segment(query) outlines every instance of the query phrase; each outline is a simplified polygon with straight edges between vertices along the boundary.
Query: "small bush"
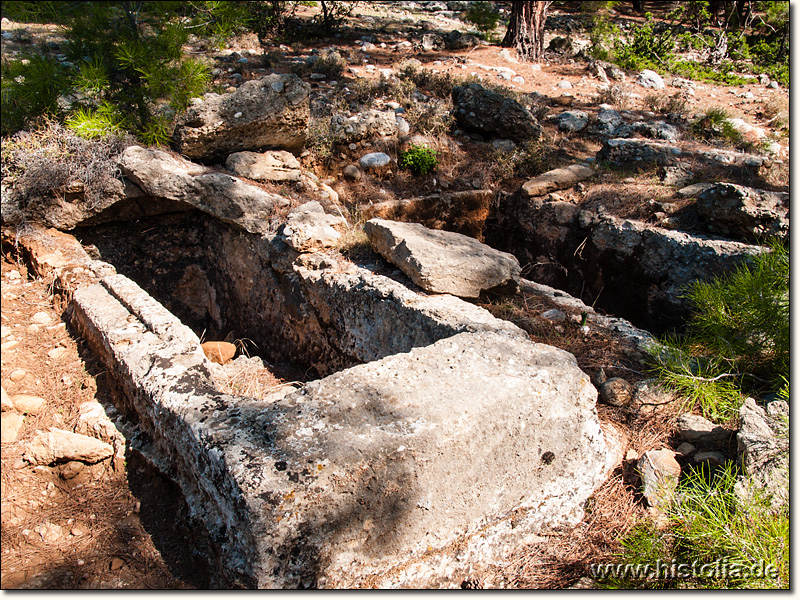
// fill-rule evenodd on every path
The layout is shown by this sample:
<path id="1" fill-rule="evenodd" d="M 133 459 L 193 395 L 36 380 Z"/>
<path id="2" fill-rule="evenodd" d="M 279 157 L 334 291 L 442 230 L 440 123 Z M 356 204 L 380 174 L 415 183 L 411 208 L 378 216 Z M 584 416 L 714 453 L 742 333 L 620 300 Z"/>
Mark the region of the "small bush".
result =
<path id="1" fill-rule="evenodd" d="M 48 121 L 30 132 L 21 133 L 2 140 L 2 177 L 5 185 L 12 187 L 24 199 L 47 195 L 74 181 L 83 183 L 86 199 L 91 202 L 105 192 L 112 180 L 121 176 L 117 160 L 118 155 L 133 142 L 131 137 L 115 134 L 97 135 L 92 140 L 82 137 L 54 121 Z"/>
<path id="2" fill-rule="evenodd" d="M 455 118 L 452 114 L 452 101 L 448 99 L 444 100 L 430 99 L 429 101 L 416 103 L 411 106 L 404 115 L 411 128 L 420 133 L 426 136 L 437 138 L 447 134 L 451 131 L 455 122 Z"/>
<path id="3" fill-rule="evenodd" d="M 423 146 L 411 145 L 408 150 L 400 156 L 399 167 L 407 169 L 418 175 L 424 175 L 434 170 L 438 164 L 437 151 Z"/>
<path id="4" fill-rule="evenodd" d="M 633 93 L 631 87 L 626 84 L 613 84 L 599 91 L 597 98 L 597 103 L 607 103 L 621 110 L 625 110 L 630 107 L 633 99 Z"/>
<path id="5" fill-rule="evenodd" d="M 746 264 L 731 273 L 708 282 L 697 282 L 687 293 L 695 311 L 689 321 L 686 335 L 682 338 L 667 338 L 655 368 L 656 374 L 672 389 L 685 398 L 688 410 L 698 406 L 704 414 L 712 418 L 726 419 L 735 415 L 742 400 L 742 390 L 749 393 L 767 386 L 767 390 L 778 391 L 783 385 L 789 373 L 789 263 L 788 248 L 774 241 L 768 251 L 753 257 L 752 264 Z"/>
<path id="6" fill-rule="evenodd" d="M 316 56 L 315 60 L 309 64 L 309 68 L 314 72 L 322 73 L 333 79 L 340 78 L 346 66 L 346 62 L 338 51 L 331 49 L 326 49 Z"/>
<path id="7" fill-rule="evenodd" d="M 789 509 L 772 511 L 768 497 L 755 492 L 746 501 L 736 492 L 737 470 L 729 466 L 710 473 L 701 470 L 691 473 L 680 482 L 676 495 L 678 500 L 670 511 L 668 529 L 660 530 L 648 522 L 643 522 L 629 532 L 622 542 L 623 550 L 615 557 L 618 564 L 640 567 L 638 574 L 630 570 L 620 576 L 604 577 L 599 580 L 603 588 L 738 589 L 789 589 Z M 657 560 L 662 566 L 662 575 L 652 578 Z M 682 573 L 669 569 L 671 564 L 684 565 Z M 647 577 L 642 568 L 649 565 L 651 577 Z M 766 567 L 775 570 L 776 577 L 770 577 Z M 711 569 L 715 563 L 723 568 Z"/>
<path id="8" fill-rule="evenodd" d="M 743 140 L 742 135 L 733 125 L 730 121 L 730 116 L 726 109 L 719 107 L 712 107 L 706 113 L 695 120 L 691 126 L 691 131 L 699 138 L 706 141 L 715 140 L 720 140 L 735 144 L 740 144 Z"/>
<path id="9" fill-rule="evenodd" d="M 671 96 L 666 96 L 662 94 L 650 94 L 644 97 L 644 101 L 645 105 L 654 112 L 664 115 L 674 115 L 683 118 L 687 116 L 689 109 L 689 105 L 679 92 Z"/>
<path id="10" fill-rule="evenodd" d="M 470 5 L 466 12 L 466 20 L 475 25 L 477 29 L 489 39 L 491 33 L 496 27 L 500 16 L 493 2 L 483 1 L 470 2 Z"/>

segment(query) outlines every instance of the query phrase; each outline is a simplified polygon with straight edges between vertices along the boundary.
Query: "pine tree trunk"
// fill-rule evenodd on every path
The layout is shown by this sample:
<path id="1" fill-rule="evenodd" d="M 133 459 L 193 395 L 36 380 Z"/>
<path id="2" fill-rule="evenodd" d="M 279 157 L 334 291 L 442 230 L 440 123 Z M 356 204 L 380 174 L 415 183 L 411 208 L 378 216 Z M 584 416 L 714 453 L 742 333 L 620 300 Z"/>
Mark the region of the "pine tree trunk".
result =
<path id="1" fill-rule="evenodd" d="M 540 62 L 544 52 L 544 29 L 548 7 L 552 2 L 526 0 L 513 2 L 509 24 L 501 46 L 516 48 L 520 60 L 531 62 Z"/>

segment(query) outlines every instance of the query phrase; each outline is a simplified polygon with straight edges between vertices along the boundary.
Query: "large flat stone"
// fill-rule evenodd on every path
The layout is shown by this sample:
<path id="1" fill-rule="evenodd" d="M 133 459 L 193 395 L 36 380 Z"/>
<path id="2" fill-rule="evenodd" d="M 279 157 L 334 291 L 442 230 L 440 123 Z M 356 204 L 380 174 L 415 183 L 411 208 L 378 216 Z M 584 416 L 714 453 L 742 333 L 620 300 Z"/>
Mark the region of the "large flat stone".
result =
<path id="1" fill-rule="evenodd" d="M 465 298 L 478 298 L 482 292 L 498 290 L 502 288 L 517 290 L 521 270 L 518 261 L 513 255 L 498 251 L 472 238 L 456 233 L 429 229 L 420 224 L 389 221 L 381 219 L 371 219 L 363 226 L 374 249 L 398 267 L 418 285 L 426 291 L 449 294 Z"/>
<path id="2" fill-rule="evenodd" d="M 481 561 L 486 566 L 532 535 L 576 522 L 582 516 L 582 505 L 617 459 L 607 446 L 595 411 L 596 391 L 568 352 L 491 332 L 461 334 L 329 376 L 274 402 L 220 394 L 215 388 L 197 337 L 135 285 L 120 275 L 75 291 L 74 323 L 121 382 L 125 396 L 122 414 L 137 415 L 132 443 L 180 484 L 192 517 L 208 531 L 214 582 L 223 586 L 268 587 L 452 586 Z"/>

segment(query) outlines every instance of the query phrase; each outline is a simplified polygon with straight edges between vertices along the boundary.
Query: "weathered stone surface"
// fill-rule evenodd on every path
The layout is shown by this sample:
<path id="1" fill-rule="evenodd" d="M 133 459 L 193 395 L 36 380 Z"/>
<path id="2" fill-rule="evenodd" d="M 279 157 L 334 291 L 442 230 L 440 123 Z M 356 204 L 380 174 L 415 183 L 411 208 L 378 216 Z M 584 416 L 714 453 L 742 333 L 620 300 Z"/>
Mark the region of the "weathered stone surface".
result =
<path id="1" fill-rule="evenodd" d="M 4 387 L 0 386 L 0 411 L 7 411 L 15 409 L 14 403 L 10 395 L 6 391 Z"/>
<path id="2" fill-rule="evenodd" d="M 632 396 L 633 389 L 631 385 L 626 379 L 615 377 L 606 380 L 599 388 L 600 396 L 600 400 L 604 403 L 612 406 L 619 407 L 625 406 L 630 403 Z"/>
<path id="3" fill-rule="evenodd" d="M 470 84 L 466 86 L 457 86 L 453 89 L 452 96 L 455 117 L 459 125 L 465 129 L 474 130 L 486 135 L 518 141 L 538 140 L 543 130 L 533 115 L 518 102 L 476 84 Z"/>
<path id="4" fill-rule="evenodd" d="M 452 575 L 496 562 L 512 544 L 550 527 L 578 522 L 582 504 L 616 463 L 597 421 L 594 390 L 569 353 L 494 333 L 463 334 L 374 363 L 355 367 L 309 384 L 274 403 L 224 395 L 213 390 L 197 338 L 158 306 L 143 310 L 132 286 L 126 284 L 110 294 L 97 284 L 76 291 L 75 321 L 106 363 L 125 375 L 126 400 L 140 415 L 140 425 L 156 443 L 141 448 L 156 465 L 171 465 L 193 517 L 207 528 L 215 553 L 210 557 L 216 585 L 255 587 L 439 586 L 461 582 Z M 455 542 L 462 548 L 460 564 L 445 549 Z M 513 529 L 506 516 L 516 514 Z"/>
<path id="5" fill-rule="evenodd" d="M 665 88 L 665 83 L 659 74 L 654 71 L 645 68 L 638 76 L 636 80 L 636 84 L 649 89 L 660 90 Z"/>
<path id="6" fill-rule="evenodd" d="M 362 177 L 362 173 L 358 166 L 354 164 L 349 164 L 344 168 L 343 172 L 343 176 L 347 179 L 353 181 L 359 181 Z"/>
<path id="7" fill-rule="evenodd" d="M 680 136 L 680 132 L 674 125 L 661 121 L 639 121 L 629 124 L 620 124 L 613 132 L 614 137 L 619 138 L 629 138 L 638 135 L 646 138 L 670 141 L 677 141 Z"/>
<path id="8" fill-rule="evenodd" d="M 24 417 L 14 412 L 8 411 L 3 411 L 0 415 L 0 441 L 3 443 L 13 443 L 17 438 L 24 421 Z"/>
<path id="9" fill-rule="evenodd" d="M 680 465 L 675 459 L 675 453 L 667 448 L 659 450 L 651 450 L 644 453 L 637 465 L 637 469 L 642 479 L 643 494 L 651 507 L 666 509 L 672 501 L 674 492 L 677 486 L 681 471 Z"/>
<path id="10" fill-rule="evenodd" d="M 394 222 L 380 219 L 371 219 L 365 225 L 365 230 L 374 249 L 402 270 L 418 285 L 427 291 L 450 294 L 467 298 L 478 298 L 481 293 L 502 288 L 517 289 L 521 269 L 518 262 L 512 255 L 495 250 L 471 238 L 456 233 L 432 230 L 419 224 Z"/>
<path id="11" fill-rule="evenodd" d="M 564 56 L 571 57 L 575 55 L 578 49 L 571 37 L 555 36 L 551 40 L 547 48 L 548 51 Z"/>
<path id="12" fill-rule="evenodd" d="M 474 35 L 461 32 L 457 30 L 453 30 L 444 37 L 446 47 L 451 50 L 455 50 L 474 47 L 480 45 L 480 38 Z"/>
<path id="13" fill-rule="evenodd" d="M 419 223 L 433 229 L 445 229 L 466 235 L 477 239 L 481 238 L 486 220 L 490 213 L 490 204 L 495 195 L 492 190 L 468 190 L 456 192 L 444 192 L 424 197 L 382 201 L 360 206 L 361 213 L 368 219 L 374 218 Z"/>
<path id="14" fill-rule="evenodd" d="M 174 132 L 175 150 L 193 160 L 212 161 L 238 151 L 261 151 L 267 149 L 282 149 L 298 154 L 305 144 L 308 130 L 310 85 L 301 81 L 295 74 L 272 74 L 261 79 L 244 82 L 235 92 L 223 95 L 208 94 L 191 106 L 179 121 Z"/>
<path id="15" fill-rule="evenodd" d="M 282 230 L 282 234 L 285 238 L 286 243 L 295 250 L 299 252 L 307 252 L 335 246 L 341 237 L 341 233 L 336 228 L 340 229 L 348 224 L 342 216 L 327 215 L 319 202 L 313 201 L 304 204 L 292 210 L 289 214 L 286 222 Z"/>
<path id="16" fill-rule="evenodd" d="M 493 247 L 514 254 L 522 264 L 536 265 L 529 276 L 539 282 L 587 298 L 598 298 L 597 306 L 613 314 L 623 314 L 638 327 L 657 332 L 683 326 L 691 308 L 684 295 L 686 286 L 695 281 L 730 272 L 754 255 L 764 252 L 763 247 L 659 228 L 646 223 L 621 219 L 598 212 L 595 219 L 582 219 L 580 208 L 577 204 L 524 198 L 520 193 L 519 197 L 503 197 L 485 231 L 486 241 Z M 622 293 L 608 294 L 608 290 L 626 290 Z"/>
<path id="17" fill-rule="evenodd" d="M 299 181 L 301 177 L 301 166 L 299 162 L 290 152 L 279 150 L 273 150 L 260 153 L 246 151 L 230 154 L 226 160 L 226 167 L 237 175 L 259 181 Z"/>
<path id="18" fill-rule="evenodd" d="M 94 438 L 64 430 L 51 427 L 50 431 L 37 435 L 24 452 L 23 459 L 28 462 L 37 465 L 47 465 L 55 462 L 78 461 L 92 464 L 110 457 L 115 453 L 112 446 Z"/>
<path id="19" fill-rule="evenodd" d="M 350 117 L 340 114 L 334 115 L 331 120 L 331 134 L 335 142 L 344 143 L 353 142 L 374 137 L 395 135 L 397 131 L 397 123 L 394 111 L 387 111 L 369 110 Z"/>
<path id="20" fill-rule="evenodd" d="M 788 404 L 783 401 L 774 401 L 768 405 L 768 412 L 758 406 L 752 398 L 748 398 L 740 409 L 741 426 L 737 435 L 739 458 L 745 476 L 736 486 L 737 493 L 744 499 L 749 498 L 755 488 L 762 490 L 768 495 L 773 510 L 789 505 L 789 435 Z"/>
<path id="21" fill-rule="evenodd" d="M 15 409 L 22 414 L 30 414 L 34 415 L 39 413 L 46 404 L 46 400 L 38 396 L 23 394 L 18 394 L 11 397 Z"/>
<path id="22" fill-rule="evenodd" d="M 232 360 L 236 353 L 236 346 L 232 343 L 221 341 L 212 341 L 208 342 L 204 342 L 201 347 L 206 357 L 213 362 L 222 365 L 226 364 Z"/>
<path id="23" fill-rule="evenodd" d="M 372 152 L 374 153 L 369 153 L 363 156 L 359 159 L 359 165 L 365 169 L 376 169 L 384 167 L 391 163 L 391 158 L 388 154 L 381 152 Z"/>
<path id="24" fill-rule="evenodd" d="M 265 233 L 269 228 L 269 218 L 277 207 L 286 206 L 289 200 L 231 176 L 216 172 L 209 172 L 202 166 L 161 151 L 132 146 L 123 151 L 120 162 L 123 173 L 151 196 L 185 204 L 214 216 L 224 222 L 233 224 L 252 233 Z"/>
<path id="25" fill-rule="evenodd" d="M 676 423 L 676 433 L 679 438 L 688 442 L 703 443 L 715 443 L 728 440 L 735 433 L 727 428 L 716 425 L 699 415 L 689 413 L 685 413 L 679 417 Z"/>
<path id="26" fill-rule="evenodd" d="M 710 232 L 742 241 L 756 242 L 772 237 L 788 238 L 789 232 L 789 194 L 765 191 L 729 183 L 718 183 L 700 193 L 697 198 L 696 211 Z"/>
<path id="27" fill-rule="evenodd" d="M 524 195 L 528 197 L 540 196 L 556 190 L 566 189 L 574 185 L 579 182 L 587 179 L 595 174 L 591 168 L 581 164 L 574 164 L 563 168 L 552 170 L 529 180 L 523 184 L 522 189 Z"/>
<path id="28" fill-rule="evenodd" d="M 705 182 L 700 182 L 687 186 L 683 187 L 677 191 L 679 195 L 686 198 L 699 196 L 698 195 L 702 192 L 714 186 L 716 184 Z"/>
<path id="29" fill-rule="evenodd" d="M 574 110 L 572 111 L 567 111 L 559 114 L 554 119 L 560 129 L 564 131 L 573 132 L 580 131 L 586 127 L 588 123 L 588 114 L 583 111 Z"/>
<path id="30" fill-rule="evenodd" d="M 598 162 L 608 162 L 617 167 L 648 166 L 653 164 L 664 165 L 673 164 L 682 153 L 680 147 L 665 142 L 641 139 L 612 138 L 604 141 L 601 149 L 595 157 Z"/>
<path id="31" fill-rule="evenodd" d="M 597 123 L 596 127 L 599 133 L 605 135 L 612 136 L 616 130 L 624 121 L 620 113 L 615 110 L 609 108 L 607 109 L 601 107 L 597 115 Z"/>

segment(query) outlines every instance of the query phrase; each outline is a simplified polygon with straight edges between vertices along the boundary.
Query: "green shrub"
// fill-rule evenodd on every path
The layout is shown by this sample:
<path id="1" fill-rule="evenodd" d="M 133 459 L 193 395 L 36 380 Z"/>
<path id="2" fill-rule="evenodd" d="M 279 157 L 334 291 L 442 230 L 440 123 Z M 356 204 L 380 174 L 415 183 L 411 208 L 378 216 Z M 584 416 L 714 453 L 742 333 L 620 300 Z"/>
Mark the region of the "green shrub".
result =
<path id="1" fill-rule="evenodd" d="M 423 146 L 411 145 L 408 150 L 402 153 L 400 158 L 399 167 L 407 169 L 418 175 L 424 175 L 434 170 L 438 164 L 437 151 Z"/>
<path id="2" fill-rule="evenodd" d="M 64 51 L 69 63 L 59 63 L 45 57 L 29 59 L 28 63 L 3 65 L 3 133 L 7 134 L 29 125 L 42 116 L 59 116 L 87 135 L 98 135 L 116 128 L 123 128 L 139 134 L 147 141 L 162 143 L 168 142 L 172 122 L 177 113 L 187 107 L 190 99 L 205 92 L 210 79 L 207 66 L 199 60 L 185 56 L 183 49 L 190 32 L 205 35 L 221 35 L 235 30 L 231 3 L 211 2 L 144 2 L 50 3 L 16 2 L 13 9 L 23 17 L 29 12 L 32 18 L 64 25 L 67 40 Z"/>
<path id="3" fill-rule="evenodd" d="M 688 323 L 686 336 L 667 338 L 655 366 L 655 372 L 667 386 L 686 399 L 688 410 L 698 406 L 704 415 L 717 419 L 727 419 L 735 415 L 742 400 L 742 392 L 777 391 L 788 381 L 789 363 L 789 250 L 780 242 L 771 242 L 768 251 L 756 256 L 733 272 L 710 281 L 694 283 L 687 294 L 695 310 Z"/>
<path id="4" fill-rule="evenodd" d="M 493 2 L 483 1 L 470 2 L 470 5 L 466 12 L 466 20 L 470 23 L 474 24 L 477 29 L 489 39 L 489 37 L 496 27 L 500 16 Z"/>
<path id="5" fill-rule="evenodd" d="M 691 126 L 691 130 L 697 137 L 706 141 L 717 139 L 737 144 L 742 142 L 742 134 L 736 130 L 730 120 L 730 116 L 726 109 L 719 107 L 712 107 L 694 121 Z"/>
<path id="6" fill-rule="evenodd" d="M 683 478 L 676 492 L 677 501 L 669 512 L 669 527 L 660 530 L 646 520 L 633 528 L 622 541 L 623 549 L 615 559 L 622 565 L 654 565 L 660 560 L 662 567 L 662 577 L 645 578 L 643 571 L 637 576 L 630 571 L 624 576 L 602 577 L 600 585 L 607 588 L 786 589 L 789 583 L 789 509 L 773 510 L 767 497 L 756 490 L 745 500 L 736 492 L 737 470 L 730 465 L 712 473 L 696 471 Z M 676 577 L 663 576 L 671 564 L 684 565 L 684 577 L 676 567 Z M 760 564 L 775 572 L 777 577 L 749 569 Z M 716 572 L 710 568 L 715 564 L 720 565 Z M 696 573 L 691 571 L 693 563 Z"/>

